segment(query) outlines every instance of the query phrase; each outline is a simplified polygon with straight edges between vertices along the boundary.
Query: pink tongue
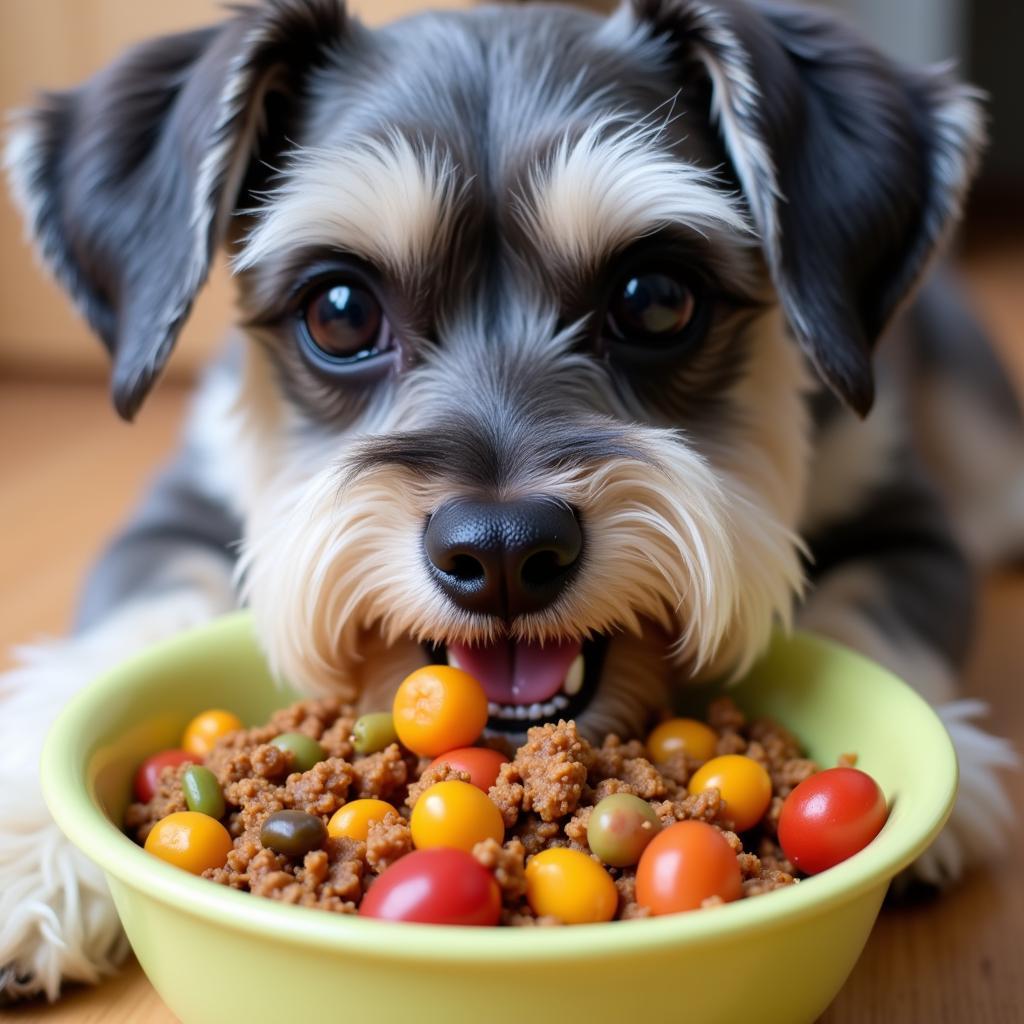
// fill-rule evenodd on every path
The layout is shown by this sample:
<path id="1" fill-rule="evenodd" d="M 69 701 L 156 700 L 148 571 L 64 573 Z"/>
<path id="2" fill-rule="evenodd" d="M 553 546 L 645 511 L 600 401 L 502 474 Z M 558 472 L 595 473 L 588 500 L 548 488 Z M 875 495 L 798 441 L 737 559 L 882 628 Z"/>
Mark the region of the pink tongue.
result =
<path id="1" fill-rule="evenodd" d="M 540 644 L 522 641 L 518 642 L 504 640 L 487 646 L 448 645 L 452 660 L 481 683 L 490 701 L 494 703 L 524 705 L 546 702 L 559 691 L 569 667 L 581 650 L 581 641 Z"/>

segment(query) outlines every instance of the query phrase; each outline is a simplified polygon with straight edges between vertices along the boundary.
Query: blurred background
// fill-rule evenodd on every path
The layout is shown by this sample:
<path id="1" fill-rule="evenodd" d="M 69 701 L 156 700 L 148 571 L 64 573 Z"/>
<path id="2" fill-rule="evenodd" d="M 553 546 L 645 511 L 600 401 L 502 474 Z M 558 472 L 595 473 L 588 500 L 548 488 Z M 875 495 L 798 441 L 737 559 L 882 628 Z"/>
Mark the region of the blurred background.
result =
<path id="1" fill-rule="evenodd" d="M 118 421 L 106 399 L 107 358 L 61 294 L 36 265 L 5 189 L 0 187 L 0 668 L 11 664 L 11 645 L 65 630 L 82 573 L 175 441 L 192 376 L 219 340 L 230 315 L 229 285 L 222 265 L 197 305 L 165 378 L 131 427 Z M 965 76 L 990 93 L 992 144 L 955 253 L 977 308 L 1024 395 L 1024 76 L 1021 71 L 1024 36 L 1024 3 L 1019 0 L 818 0 L 843 12 L 883 49 L 906 62 L 956 60 Z M 936 904 L 892 909 L 884 916 L 850 984 L 825 1019 L 830 1024 L 902 1021 L 1020 1022 L 1024 964 L 1016 953 L 1024 942 L 1024 875 L 1010 863 L 978 876 Z M 138 39 L 211 22 L 222 15 L 216 0 L 0 0 L 0 110 L 25 105 L 39 89 L 72 86 Z M 1024 702 L 1017 682 L 1024 649 L 1024 577 L 1006 573 L 986 583 L 978 641 L 968 675 L 967 692 L 991 702 L 996 727 L 1024 747 Z M 169 1020 L 137 971 L 91 993 L 81 993 L 53 1008 L 18 1012 L 18 1021 Z M 420 7 L 464 7 L 472 0 L 351 0 L 349 7 L 370 23 L 379 23 Z M 1020 776 L 1013 784 L 1019 806 L 1024 807 Z"/>
<path id="2" fill-rule="evenodd" d="M 887 52 L 910 62 L 956 60 L 969 78 L 991 94 L 992 141 L 983 176 L 972 197 L 974 223 L 992 220 L 1005 231 L 1015 217 L 1018 237 L 1024 217 L 1024 92 L 1020 70 L 1020 48 L 1024 41 L 1024 4 L 996 0 L 818 0 L 844 12 Z M 221 5 L 214 0 L 177 0 L 172 4 L 134 0 L 4 0 L 0 5 L 0 110 L 28 103 L 37 89 L 69 87 L 97 69 L 127 45 L 142 38 L 216 20 Z M 101 380 L 106 368 L 104 353 L 54 286 L 40 274 L 23 243 L 20 222 L 6 194 L 0 202 L 0 374 Z M 168 371 L 171 380 L 188 378 L 216 342 L 228 316 L 229 294 L 222 266 L 196 308 Z M 370 23 L 384 21 L 421 6 L 467 7 L 472 0 L 354 0 L 349 6 Z M 614 4 L 599 1 L 590 6 L 609 8 Z"/>

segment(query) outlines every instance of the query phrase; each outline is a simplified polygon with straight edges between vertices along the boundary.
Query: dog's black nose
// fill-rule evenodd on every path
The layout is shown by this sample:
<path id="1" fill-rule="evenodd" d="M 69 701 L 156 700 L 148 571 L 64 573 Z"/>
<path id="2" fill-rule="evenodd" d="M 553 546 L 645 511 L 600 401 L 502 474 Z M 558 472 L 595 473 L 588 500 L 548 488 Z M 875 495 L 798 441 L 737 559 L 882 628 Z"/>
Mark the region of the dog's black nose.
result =
<path id="1" fill-rule="evenodd" d="M 507 502 L 451 501 L 439 507 L 431 516 L 423 536 L 429 569 L 442 590 L 462 609 L 509 619 L 544 608 L 558 597 L 578 566 L 583 545 L 582 531 L 576 513 L 567 505 L 536 496 Z"/>

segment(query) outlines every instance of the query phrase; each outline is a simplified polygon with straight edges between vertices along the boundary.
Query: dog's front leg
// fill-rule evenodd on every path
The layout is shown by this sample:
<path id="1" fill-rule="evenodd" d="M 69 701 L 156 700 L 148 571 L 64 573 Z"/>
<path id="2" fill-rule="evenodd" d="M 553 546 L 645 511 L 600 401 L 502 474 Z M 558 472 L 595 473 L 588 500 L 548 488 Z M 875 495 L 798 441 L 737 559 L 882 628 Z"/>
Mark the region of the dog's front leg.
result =
<path id="1" fill-rule="evenodd" d="M 982 701 L 957 698 L 957 684 L 971 632 L 976 584 L 966 558 L 955 540 L 939 500 L 909 453 L 898 458 L 890 478 L 859 500 L 852 515 L 824 523 L 809 537 L 814 558 L 812 591 L 797 619 L 801 627 L 841 641 L 889 668 L 920 692 L 936 709 L 951 734 L 960 764 L 960 790 L 948 828 L 915 865 L 915 875 L 932 884 L 943 884 L 957 878 L 967 864 L 990 857 L 1002 848 L 1012 809 L 997 772 L 1018 762 L 1008 741 L 991 735 L 974 722 L 988 710 Z"/>
<path id="2" fill-rule="evenodd" d="M 54 999 L 63 980 L 94 981 L 122 961 L 127 947 L 101 871 L 62 836 L 43 803 L 38 776 L 39 753 L 48 727 L 64 703 L 98 675 L 145 646 L 230 609 L 234 603 L 231 554 L 226 546 L 236 539 L 237 524 L 203 485 L 202 460 L 194 445 L 186 444 L 184 451 L 156 483 L 133 520 L 101 558 L 85 590 L 78 632 L 69 638 L 20 650 L 20 665 L 0 678 L 0 1002 L 44 992 Z"/>

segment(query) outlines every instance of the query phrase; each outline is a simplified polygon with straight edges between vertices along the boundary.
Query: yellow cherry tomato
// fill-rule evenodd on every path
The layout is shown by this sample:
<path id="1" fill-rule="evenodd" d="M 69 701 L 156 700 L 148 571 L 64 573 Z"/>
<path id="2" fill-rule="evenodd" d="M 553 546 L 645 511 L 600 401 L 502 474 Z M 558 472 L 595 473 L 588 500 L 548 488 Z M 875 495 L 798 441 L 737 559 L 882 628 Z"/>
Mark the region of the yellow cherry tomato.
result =
<path id="1" fill-rule="evenodd" d="M 550 848 L 532 857 L 526 865 L 527 900 L 534 913 L 539 916 L 553 916 L 565 924 L 579 924 L 609 921 L 614 917 L 618 903 L 617 889 L 609 873 L 590 857 L 582 852 L 567 848 Z"/>
<path id="2" fill-rule="evenodd" d="M 672 754 L 683 753 L 696 760 L 705 761 L 713 757 L 715 753 L 718 737 L 714 730 L 704 723 L 691 718 L 671 718 L 659 724 L 649 735 L 646 744 L 651 759 L 655 762 L 665 762 Z"/>
<path id="3" fill-rule="evenodd" d="M 401 684 L 394 699 L 393 710 L 394 727 L 402 744 L 415 753 L 432 758 L 453 749 L 472 745 L 486 726 L 488 714 L 488 701 L 482 686 L 468 673 L 450 666 L 430 665 L 414 671 Z"/>
<path id="4" fill-rule="evenodd" d="M 241 720 L 231 712 L 220 709 L 212 709 L 203 712 L 193 718 L 186 727 L 182 742 L 182 749 L 203 758 L 210 753 L 216 741 L 226 734 L 244 728 Z"/>
<path id="5" fill-rule="evenodd" d="M 449 847 L 471 852 L 474 845 L 490 837 L 501 843 L 504 839 L 504 824 L 500 811 L 487 795 L 471 783 L 453 780 L 438 783 L 428 788 L 417 800 L 410 817 L 410 826 L 414 844 L 419 850 L 434 847 Z"/>
<path id="6" fill-rule="evenodd" d="M 222 867 L 233 846 L 232 840 L 227 830 L 219 821 L 201 812 L 185 811 L 172 813 L 156 823 L 145 841 L 145 850 L 170 864 L 196 875 L 208 869 Z"/>
<path id="7" fill-rule="evenodd" d="M 692 795 L 717 787 L 726 803 L 725 817 L 733 822 L 737 831 L 744 831 L 759 823 L 771 803 L 772 783 L 767 771 L 757 761 L 742 755 L 725 755 L 709 760 L 694 773 L 689 782 L 688 790 Z"/>
<path id="8" fill-rule="evenodd" d="M 327 830 L 330 837 L 336 838 L 345 837 L 366 842 L 370 825 L 383 819 L 387 813 L 396 811 L 394 807 L 385 801 L 377 799 L 367 798 L 354 800 L 337 810 L 328 823 Z"/>

